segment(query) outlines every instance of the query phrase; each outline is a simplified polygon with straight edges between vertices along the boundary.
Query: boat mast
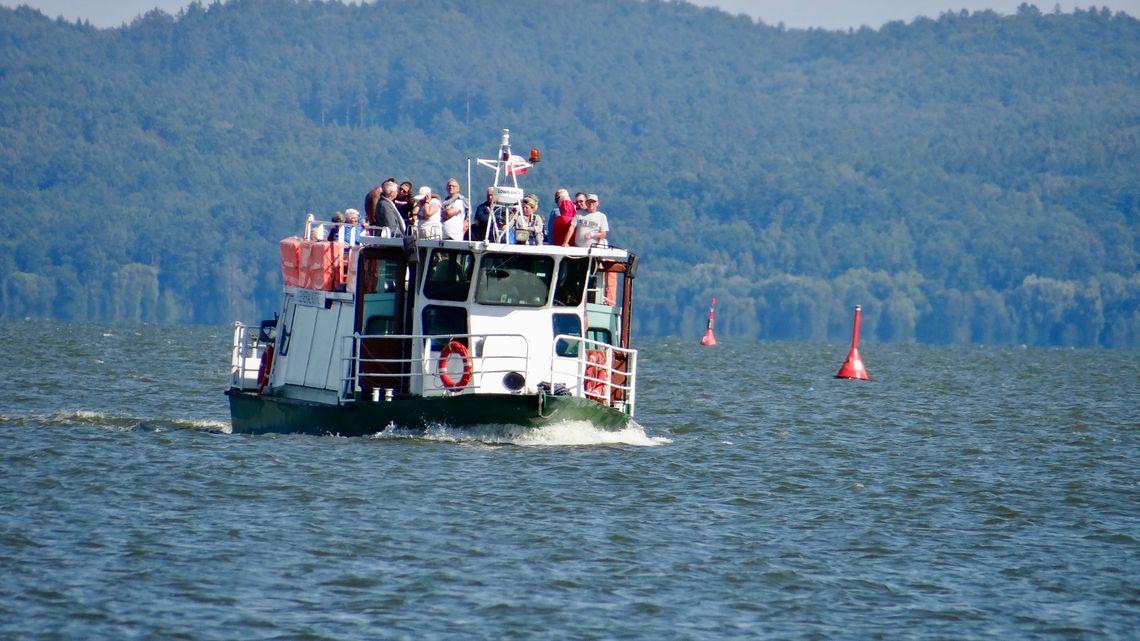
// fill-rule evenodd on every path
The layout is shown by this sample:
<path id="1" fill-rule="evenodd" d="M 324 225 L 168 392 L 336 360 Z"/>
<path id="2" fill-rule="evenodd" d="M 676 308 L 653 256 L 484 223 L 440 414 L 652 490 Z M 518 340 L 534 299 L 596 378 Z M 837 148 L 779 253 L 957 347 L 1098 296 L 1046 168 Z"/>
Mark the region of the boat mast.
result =
<path id="1" fill-rule="evenodd" d="M 503 128 L 498 155 L 495 159 L 476 159 L 478 164 L 495 170 L 491 211 L 491 218 L 488 222 L 490 241 L 504 243 L 511 241 L 509 232 L 516 217 L 522 217 L 522 200 L 523 192 L 518 183 L 518 176 L 524 174 L 533 163 L 511 153 L 509 129 Z"/>

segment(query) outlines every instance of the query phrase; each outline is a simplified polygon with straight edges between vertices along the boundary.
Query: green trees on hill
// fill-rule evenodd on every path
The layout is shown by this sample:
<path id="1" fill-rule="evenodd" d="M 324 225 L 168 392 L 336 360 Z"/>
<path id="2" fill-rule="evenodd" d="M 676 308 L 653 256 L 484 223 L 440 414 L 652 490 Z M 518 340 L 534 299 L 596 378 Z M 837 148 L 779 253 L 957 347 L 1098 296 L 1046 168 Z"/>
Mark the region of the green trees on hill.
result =
<path id="1" fill-rule="evenodd" d="M 699 335 L 709 297 L 718 297 L 718 334 L 772 339 L 844 339 L 850 330 L 851 306 L 863 304 L 863 336 L 886 341 L 1018 343 L 1121 347 L 1140 346 L 1137 205 L 1140 198 L 1140 22 L 1105 10 L 1044 13 L 1027 4 L 1015 16 L 962 12 L 848 32 L 784 30 L 708 9 L 670 2 L 402 0 L 363 4 L 233 0 L 192 6 L 176 17 L 153 11 L 123 29 L 100 30 L 47 18 L 26 8 L 0 10 L 0 294 L 0 318 L 45 317 L 153 322 L 222 322 L 271 314 L 280 286 L 276 242 L 299 229 L 302 216 L 361 206 L 366 191 L 389 175 L 440 188 L 449 175 L 466 179 L 465 159 L 493 152 L 500 127 L 511 127 L 518 147 L 539 146 L 545 159 L 524 181 L 550 207 L 549 195 L 560 185 L 599 193 L 614 227 L 611 240 L 640 252 L 637 333 Z M 487 178 L 475 171 L 473 191 Z"/>

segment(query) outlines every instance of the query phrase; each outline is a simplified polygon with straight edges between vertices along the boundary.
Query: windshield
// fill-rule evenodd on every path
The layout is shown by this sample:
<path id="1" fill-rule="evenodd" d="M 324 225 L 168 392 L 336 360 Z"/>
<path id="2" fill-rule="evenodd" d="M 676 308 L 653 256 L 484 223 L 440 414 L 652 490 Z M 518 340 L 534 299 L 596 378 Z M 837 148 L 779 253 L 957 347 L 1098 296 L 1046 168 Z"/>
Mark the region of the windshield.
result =
<path id="1" fill-rule="evenodd" d="M 553 270 L 553 258 L 549 256 L 506 254 L 487 254 L 482 259 L 477 280 L 475 299 L 477 303 L 491 305 L 505 305 L 535 307 L 543 306 L 548 298 Z"/>

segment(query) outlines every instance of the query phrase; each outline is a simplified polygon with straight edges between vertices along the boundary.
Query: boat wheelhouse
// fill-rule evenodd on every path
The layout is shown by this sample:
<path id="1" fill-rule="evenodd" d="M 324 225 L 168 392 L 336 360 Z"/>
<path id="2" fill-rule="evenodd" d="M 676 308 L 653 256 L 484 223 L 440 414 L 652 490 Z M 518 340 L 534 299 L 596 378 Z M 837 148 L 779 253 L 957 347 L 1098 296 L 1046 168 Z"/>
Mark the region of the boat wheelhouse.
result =
<path id="1" fill-rule="evenodd" d="M 301 235 L 280 241 L 284 296 L 275 318 L 255 326 L 235 323 L 229 396 L 234 433 L 296 432 L 352 436 L 373 434 L 391 428 L 421 429 L 435 424 L 459 427 L 488 424 L 539 426 L 570 420 L 585 420 L 607 430 L 627 427 L 636 407 L 636 351 L 630 347 L 633 284 L 638 257 L 624 248 L 508 244 L 510 226 L 521 213 L 521 194 L 506 129 L 497 158 L 478 162 L 495 170 L 489 239 L 457 240 L 364 236 L 354 245 L 318 239 L 315 230 L 335 223 L 307 218 Z"/>

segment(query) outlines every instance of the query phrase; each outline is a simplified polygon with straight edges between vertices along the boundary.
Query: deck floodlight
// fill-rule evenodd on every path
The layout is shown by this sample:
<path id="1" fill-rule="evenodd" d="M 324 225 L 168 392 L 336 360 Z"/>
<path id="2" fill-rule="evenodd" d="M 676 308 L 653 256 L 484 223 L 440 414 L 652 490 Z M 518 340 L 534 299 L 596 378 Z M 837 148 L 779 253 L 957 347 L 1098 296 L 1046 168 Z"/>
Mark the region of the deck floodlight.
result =
<path id="1" fill-rule="evenodd" d="M 503 379 L 503 383 L 506 388 L 512 392 L 517 392 L 523 389 L 525 385 L 525 377 L 519 372 L 512 371 L 506 374 Z"/>

